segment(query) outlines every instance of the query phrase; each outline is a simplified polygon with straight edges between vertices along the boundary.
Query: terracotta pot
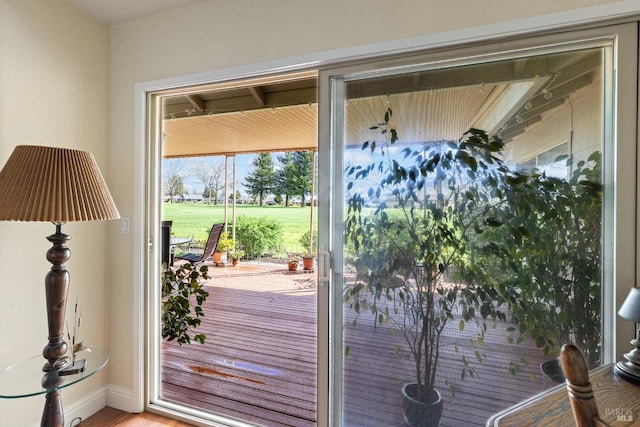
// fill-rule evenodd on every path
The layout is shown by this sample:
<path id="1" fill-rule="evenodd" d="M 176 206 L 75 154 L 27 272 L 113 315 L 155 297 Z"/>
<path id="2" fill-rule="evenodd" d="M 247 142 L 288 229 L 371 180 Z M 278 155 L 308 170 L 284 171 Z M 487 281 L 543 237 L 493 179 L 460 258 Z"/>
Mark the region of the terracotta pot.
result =
<path id="1" fill-rule="evenodd" d="M 233 266 L 237 266 L 237 265 L 239 262 L 239 258 L 233 258 L 232 260 L 232 264 Z"/>
<path id="2" fill-rule="evenodd" d="M 298 261 L 291 261 L 288 263 L 288 267 L 289 271 L 297 271 L 298 267 Z"/>
<path id="3" fill-rule="evenodd" d="M 220 252 L 216 252 L 212 255 L 212 259 L 215 264 L 219 264 L 223 263 L 223 257 L 224 253 Z"/>
<path id="4" fill-rule="evenodd" d="M 303 257 L 303 266 L 304 270 L 312 271 L 315 267 L 315 257 Z"/>

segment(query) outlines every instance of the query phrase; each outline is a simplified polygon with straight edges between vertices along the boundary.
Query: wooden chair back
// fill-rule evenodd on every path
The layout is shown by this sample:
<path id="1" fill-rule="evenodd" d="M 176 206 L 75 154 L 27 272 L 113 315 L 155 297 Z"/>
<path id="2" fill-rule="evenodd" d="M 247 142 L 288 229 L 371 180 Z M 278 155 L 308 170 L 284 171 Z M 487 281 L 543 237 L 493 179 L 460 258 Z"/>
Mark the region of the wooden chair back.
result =
<path id="1" fill-rule="evenodd" d="M 589 374 L 587 365 L 581 351 L 575 346 L 571 344 L 566 344 L 562 347 L 561 354 L 561 362 L 564 373 L 566 377 L 566 385 L 576 425 L 576 427 L 610 427 L 599 416 L 596 401 L 593 394 L 592 386 L 589 380 Z"/>

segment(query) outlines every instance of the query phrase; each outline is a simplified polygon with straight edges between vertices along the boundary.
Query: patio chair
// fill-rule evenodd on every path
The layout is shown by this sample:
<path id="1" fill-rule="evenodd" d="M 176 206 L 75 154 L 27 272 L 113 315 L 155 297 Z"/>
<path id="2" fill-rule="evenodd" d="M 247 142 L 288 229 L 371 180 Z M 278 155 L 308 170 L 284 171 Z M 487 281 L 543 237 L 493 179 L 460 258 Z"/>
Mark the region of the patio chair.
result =
<path id="1" fill-rule="evenodd" d="M 183 259 L 188 261 L 194 264 L 196 263 L 200 263 L 211 257 L 215 251 L 221 234 L 224 228 L 224 224 L 214 224 L 210 231 L 209 236 L 204 249 L 202 253 L 193 253 L 189 252 L 184 254 L 176 255 L 175 258 L 179 259 Z"/>
<path id="2" fill-rule="evenodd" d="M 561 361 L 564 373 L 566 377 L 566 384 L 575 422 L 577 427 L 608 427 L 610 426 L 599 417 L 597 405 L 589 378 L 589 374 L 587 366 L 583 356 L 579 349 L 575 346 L 571 344 L 566 344 L 562 347 L 561 354 Z"/>
<path id="3" fill-rule="evenodd" d="M 172 224 L 172 220 L 165 220 L 161 222 L 161 262 L 170 265 L 171 260 L 171 256 L 170 237 Z"/>

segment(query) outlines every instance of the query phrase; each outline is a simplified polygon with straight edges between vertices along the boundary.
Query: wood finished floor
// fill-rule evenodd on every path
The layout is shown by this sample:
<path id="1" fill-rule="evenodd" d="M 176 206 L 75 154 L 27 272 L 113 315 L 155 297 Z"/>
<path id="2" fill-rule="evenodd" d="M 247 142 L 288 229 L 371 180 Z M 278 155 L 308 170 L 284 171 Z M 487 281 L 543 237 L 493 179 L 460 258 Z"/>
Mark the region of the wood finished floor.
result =
<path id="1" fill-rule="evenodd" d="M 159 427 L 163 426 L 172 427 L 186 427 L 192 425 L 146 412 L 138 414 L 132 414 L 109 407 L 105 407 L 92 416 L 81 422 L 80 427 L 108 427 L 112 426 L 127 427 Z"/>
<path id="2" fill-rule="evenodd" d="M 315 275 L 286 272 L 286 266 L 270 271 L 254 265 L 243 264 L 240 268 L 213 269 L 209 298 L 203 307 L 206 313 L 200 330 L 208 335 L 206 344 L 180 346 L 172 342 L 163 344 L 162 394 L 165 399 L 271 427 L 311 427 L 316 425 L 315 411 L 316 397 L 316 290 Z M 539 362 L 545 358 L 533 344 L 509 345 L 506 339 L 508 325 L 502 324 L 488 331 L 480 351 L 486 355 L 485 363 L 476 365 L 477 377 L 460 379 L 459 361 L 463 353 L 468 360 L 475 360 L 474 349 L 468 344 L 478 331 L 470 324 L 461 332 L 455 319 L 447 327 L 442 338 L 445 351 L 441 356 L 437 387 L 443 392 L 445 407 L 441 427 L 483 426 L 491 415 L 553 385 L 540 375 Z M 395 335 L 390 325 L 374 325 L 372 314 L 362 313 L 356 325 L 354 311 L 345 306 L 343 343 L 351 349 L 344 361 L 343 423 L 348 426 L 371 427 L 405 425 L 399 400 L 399 390 L 404 380 L 412 378 L 413 365 L 397 353 L 395 348 L 405 346 L 399 333 Z M 521 357 L 529 359 L 519 375 L 510 375 L 507 369 L 511 360 L 519 361 Z M 455 396 L 448 391 L 450 386 L 456 387 Z"/>

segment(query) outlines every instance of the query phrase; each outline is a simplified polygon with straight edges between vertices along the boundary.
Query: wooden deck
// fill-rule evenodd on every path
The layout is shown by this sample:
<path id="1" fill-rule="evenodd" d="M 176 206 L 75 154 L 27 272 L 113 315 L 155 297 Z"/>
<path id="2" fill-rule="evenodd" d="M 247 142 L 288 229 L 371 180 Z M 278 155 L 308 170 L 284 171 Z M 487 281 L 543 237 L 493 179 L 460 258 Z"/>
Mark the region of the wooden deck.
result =
<path id="1" fill-rule="evenodd" d="M 163 344 L 162 396 L 166 399 L 266 426 L 312 426 L 316 419 L 316 298 L 314 274 L 287 272 L 285 266 L 264 266 L 245 263 L 238 267 L 212 269 L 213 279 L 201 329 L 207 336 L 206 345 Z M 482 426 L 491 415 L 553 385 L 540 374 L 539 363 L 545 359 L 533 345 L 507 345 L 503 326 L 489 331 L 484 345 L 479 349 L 488 357 L 483 364 L 474 364 L 479 377 L 460 380 L 460 353 L 455 352 L 456 347 L 470 360 L 476 360 L 468 340 L 476 334 L 469 327 L 461 334 L 456 322 L 452 322 L 444 337 L 449 350 L 442 356 L 440 389 L 446 402 L 441 426 Z M 388 325 L 374 327 L 372 318 L 362 315 L 355 326 L 351 323 L 353 312 L 346 307 L 344 341 L 351 349 L 345 361 L 344 376 L 343 420 L 345 426 L 404 426 L 399 390 L 402 384 L 412 378 L 412 363 L 396 353 L 396 348 L 403 345 L 401 336 L 393 334 Z M 508 373 L 509 361 L 527 358 L 529 363 L 517 377 Z M 444 378 L 456 389 L 455 395 L 451 394 Z"/>

